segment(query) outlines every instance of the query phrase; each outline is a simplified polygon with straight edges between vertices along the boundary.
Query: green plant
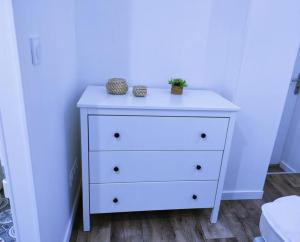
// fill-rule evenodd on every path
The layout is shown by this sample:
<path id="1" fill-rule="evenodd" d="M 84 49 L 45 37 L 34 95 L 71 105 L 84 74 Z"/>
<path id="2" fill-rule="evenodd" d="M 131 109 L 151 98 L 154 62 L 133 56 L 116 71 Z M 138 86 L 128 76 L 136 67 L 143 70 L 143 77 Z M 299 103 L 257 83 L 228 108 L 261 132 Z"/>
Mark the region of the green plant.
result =
<path id="1" fill-rule="evenodd" d="M 168 83 L 173 86 L 177 86 L 183 88 L 183 87 L 187 87 L 187 85 L 186 81 L 180 78 L 178 78 L 172 79 L 174 78 L 170 79 Z"/>

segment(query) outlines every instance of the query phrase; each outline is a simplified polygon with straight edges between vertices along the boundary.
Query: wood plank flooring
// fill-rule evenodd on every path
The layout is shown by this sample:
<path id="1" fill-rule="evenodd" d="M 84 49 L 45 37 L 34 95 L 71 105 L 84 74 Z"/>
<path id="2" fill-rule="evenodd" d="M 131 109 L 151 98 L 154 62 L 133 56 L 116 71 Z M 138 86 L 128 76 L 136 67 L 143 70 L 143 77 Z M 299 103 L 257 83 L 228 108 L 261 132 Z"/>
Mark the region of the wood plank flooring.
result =
<path id="1" fill-rule="evenodd" d="M 243 242 L 252 241 L 254 237 L 259 236 L 259 220 L 261 212 L 261 205 L 282 196 L 291 195 L 300 195 L 300 174 L 282 174 L 278 175 L 268 175 L 264 188 L 265 192 L 262 200 L 223 201 L 221 206 L 218 223 L 213 225 L 209 223 L 210 209 L 186 210 L 151 212 L 128 213 L 101 215 L 93 215 L 91 219 L 92 221 L 92 227 L 91 232 L 82 232 L 82 223 L 81 208 L 79 207 L 71 238 L 71 242 L 167 242 L 198 242 L 202 241 L 209 242 L 230 242 L 239 241 Z"/>
<path id="2" fill-rule="evenodd" d="M 280 166 L 279 164 L 273 164 L 269 166 L 268 171 L 269 172 L 273 173 L 276 172 L 285 172 Z"/>

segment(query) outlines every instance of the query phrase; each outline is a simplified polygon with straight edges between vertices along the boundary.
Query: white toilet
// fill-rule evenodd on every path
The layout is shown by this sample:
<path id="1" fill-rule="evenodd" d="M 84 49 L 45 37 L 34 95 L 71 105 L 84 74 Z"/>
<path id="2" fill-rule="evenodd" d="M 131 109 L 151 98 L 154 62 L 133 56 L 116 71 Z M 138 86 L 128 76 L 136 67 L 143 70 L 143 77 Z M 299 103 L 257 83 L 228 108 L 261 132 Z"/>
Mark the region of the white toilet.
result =
<path id="1" fill-rule="evenodd" d="M 255 242 L 265 241 L 266 242 L 300 242 L 300 196 L 286 196 L 278 199 L 270 203 L 264 204 L 262 207 L 262 213 L 260 221 L 260 225 L 261 237 L 255 238 Z"/>

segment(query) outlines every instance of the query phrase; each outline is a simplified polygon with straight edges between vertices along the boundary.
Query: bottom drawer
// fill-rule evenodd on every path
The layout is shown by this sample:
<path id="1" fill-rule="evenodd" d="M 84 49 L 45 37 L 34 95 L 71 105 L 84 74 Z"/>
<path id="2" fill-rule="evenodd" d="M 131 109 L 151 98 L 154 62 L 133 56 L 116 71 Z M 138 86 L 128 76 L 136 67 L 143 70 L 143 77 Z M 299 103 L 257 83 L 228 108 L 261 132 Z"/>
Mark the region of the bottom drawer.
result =
<path id="1" fill-rule="evenodd" d="M 204 208 L 213 207 L 217 185 L 217 181 L 185 181 L 181 182 L 150 182 L 128 183 L 93 184 L 90 185 L 90 213 L 99 213 L 122 212 L 136 211 L 159 210 L 177 209 L 196 208 Z"/>

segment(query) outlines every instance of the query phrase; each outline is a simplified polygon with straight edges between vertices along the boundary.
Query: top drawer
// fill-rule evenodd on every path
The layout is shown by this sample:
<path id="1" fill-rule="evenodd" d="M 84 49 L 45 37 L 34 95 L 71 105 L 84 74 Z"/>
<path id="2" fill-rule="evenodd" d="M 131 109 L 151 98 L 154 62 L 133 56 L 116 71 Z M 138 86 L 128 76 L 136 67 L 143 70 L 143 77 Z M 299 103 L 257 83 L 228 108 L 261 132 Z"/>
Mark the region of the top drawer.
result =
<path id="1" fill-rule="evenodd" d="M 112 150 L 223 150 L 226 137 L 228 122 L 229 118 L 213 118 L 191 117 L 164 117 L 142 116 L 97 116 L 91 115 L 89 118 L 89 151 Z"/>

